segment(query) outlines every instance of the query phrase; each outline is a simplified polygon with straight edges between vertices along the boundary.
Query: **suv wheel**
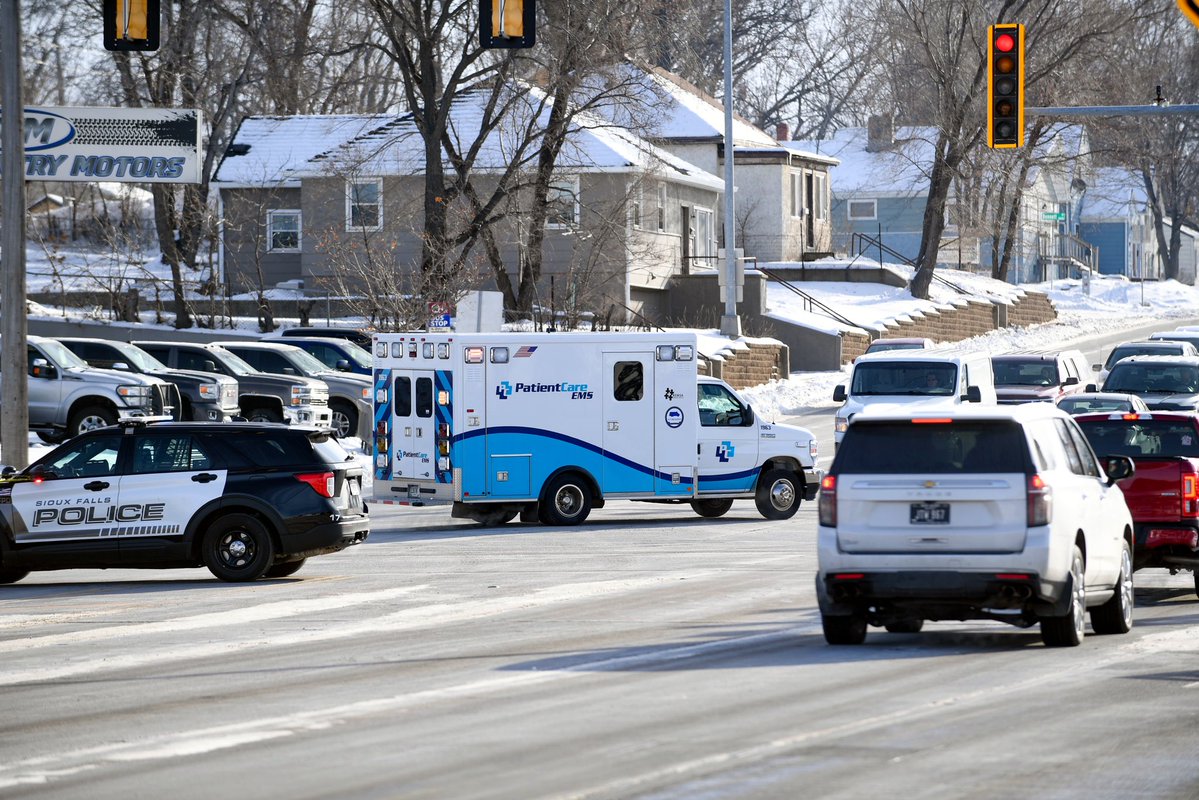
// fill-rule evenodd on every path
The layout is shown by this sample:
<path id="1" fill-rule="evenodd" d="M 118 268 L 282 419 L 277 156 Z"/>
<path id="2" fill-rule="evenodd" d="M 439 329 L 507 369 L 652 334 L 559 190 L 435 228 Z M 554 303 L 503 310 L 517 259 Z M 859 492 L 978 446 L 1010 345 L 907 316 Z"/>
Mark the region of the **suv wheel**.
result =
<path id="1" fill-rule="evenodd" d="M 690 504 L 693 510 L 702 517 L 709 518 L 717 518 L 722 516 L 729 511 L 733 503 L 733 499 L 730 498 L 726 499 L 712 499 L 692 500 Z"/>
<path id="2" fill-rule="evenodd" d="M 867 622 L 864 614 L 859 613 L 846 616 L 836 616 L 822 615 L 822 624 L 824 636 L 829 645 L 856 645 L 861 644 L 865 641 L 867 629 Z"/>
<path id="3" fill-rule="evenodd" d="M 245 416 L 248 421 L 255 422 L 263 422 L 280 423 L 284 420 L 275 412 L 263 406 L 258 408 L 253 408 L 246 412 Z"/>
<path id="4" fill-rule="evenodd" d="M 1133 609 L 1134 605 L 1132 560 L 1128 542 L 1124 541 L 1122 548 L 1120 575 L 1113 596 L 1107 602 L 1091 611 L 1091 619 L 1093 630 L 1099 634 L 1124 634 L 1131 630 L 1133 623 Z"/>
<path id="5" fill-rule="evenodd" d="M 291 576 L 300 570 L 305 564 L 307 559 L 302 558 L 294 561 L 274 564 L 266 570 L 263 577 L 270 578 L 279 578 Z"/>
<path id="6" fill-rule="evenodd" d="M 1061 616 L 1043 617 L 1040 624 L 1042 640 L 1047 647 L 1070 647 L 1079 645 L 1084 637 L 1086 613 L 1085 573 L 1082 553 L 1076 545 L 1073 549 L 1071 573 L 1071 588 L 1067 613 Z"/>
<path id="7" fill-rule="evenodd" d="M 760 514 L 768 520 L 783 520 L 791 518 L 798 510 L 800 503 L 799 483 L 795 474 L 789 470 L 778 468 L 773 468 L 763 473 L 758 483 L 755 498 L 755 503 Z"/>
<path id="8" fill-rule="evenodd" d="M 253 581 L 263 576 L 274 562 L 275 549 L 268 531 L 258 519 L 247 514 L 234 513 L 218 518 L 209 529 L 203 540 L 202 557 L 205 565 L 220 580 L 231 582 Z"/>
<path id="9" fill-rule="evenodd" d="M 539 515 L 543 523 L 553 525 L 576 525 L 582 523 L 587 517 L 591 509 L 590 491 L 584 481 L 576 474 L 568 473 L 555 478 L 545 490 L 543 501 L 539 503 Z"/>
<path id="10" fill-rule="evenodd" d="M 67 437 L 65 434 L 38 432 L 38 436 L 41 441 L 47 444 L 56 445 L 63 443 Z"/>
<path id="11" fill-rule="evenodd" d="M 330 403 L 331 419 L 331 425 L 334 437 L 340 439 L 351 437 L 356 434 L 358 425 L 358 412 L 347 403 L 334 401 Z"/>
<path id="12" fill-rule="evenodd" d="M 11 568 L 0 567 L 0 585 L 15 583 L 28 575 L 30 571 Z"/>
<path id="13" fill-rule="evenodd" d="M 96 429 L 115 425 L 118 420 L 117 413 L 102 406 L 85 406 L 75 411 L 70 417 L 67 428 L 68 436 L 74 436 Z"/>

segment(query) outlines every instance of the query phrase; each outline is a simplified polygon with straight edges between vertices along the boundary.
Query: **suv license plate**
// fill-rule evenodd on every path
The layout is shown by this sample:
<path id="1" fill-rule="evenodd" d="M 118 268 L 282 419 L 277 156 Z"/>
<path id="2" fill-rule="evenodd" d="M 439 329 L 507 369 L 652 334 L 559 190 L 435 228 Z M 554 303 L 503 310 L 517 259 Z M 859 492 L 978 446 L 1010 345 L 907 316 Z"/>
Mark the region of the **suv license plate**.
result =
<path id="1" fill-rule="evenodd" d="M 948 524 L 950 520 L 950 505 L 946 503 L 912 503 L 910 507 L 910 524 Z"/>

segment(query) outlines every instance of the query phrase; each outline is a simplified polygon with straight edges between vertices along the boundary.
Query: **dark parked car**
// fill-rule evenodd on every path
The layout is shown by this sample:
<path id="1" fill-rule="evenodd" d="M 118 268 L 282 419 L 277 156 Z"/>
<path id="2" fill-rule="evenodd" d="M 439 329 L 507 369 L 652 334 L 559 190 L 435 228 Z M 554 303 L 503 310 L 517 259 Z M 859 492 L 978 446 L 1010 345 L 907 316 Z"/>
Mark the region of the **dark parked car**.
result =
<path id="1" fill-rule="evenodd" d="M 239 423 L 129 423 L 85 432 L 47 454 L 21 472 L 0 472 L 0 583 L 13 583 L 32 571 L 77 568 L 184 568 L 204 566 L 224 582 L 292 575 L 312 556 L 335 552 L 367 539 L 370 521 L 362 497 L 362 468 L 325 430 L 273 424 Z"/>
<path id="2" fill-rule="evenodd" d="M 280 335 L 284 337 L 307 337 L 340 338 L 349 340 L 369 352 L 372 345 L 372 338 L 371 334 L 357 329 L 341 327 L 329 326 L 327 327 L 301 327 L 291 328 L 281 331 Z"/>
<path id="3" fill-rule="evenodd" d="M 316 337 L 297 337 L 287 338 L 284 343 L 299 347 L 322 362 L 329 370 L 337 372 L 349 372 L 368 376 L 373 374 L 373 360 L 370 352 L 347 339 Z"/>
<path id="4" fill-rule="evenodd" d="M 175 419 L 201 421 L 228 421 L 239 414 L 237 381 L 233 378 L 209 373 L 184 370 L 172 370 L 141 348 L 130 343 L 88 338 L 61 338 L 57 340 L 92 366 L 155 376 L 174 384 L 181 394 L 181 409 Z"/>

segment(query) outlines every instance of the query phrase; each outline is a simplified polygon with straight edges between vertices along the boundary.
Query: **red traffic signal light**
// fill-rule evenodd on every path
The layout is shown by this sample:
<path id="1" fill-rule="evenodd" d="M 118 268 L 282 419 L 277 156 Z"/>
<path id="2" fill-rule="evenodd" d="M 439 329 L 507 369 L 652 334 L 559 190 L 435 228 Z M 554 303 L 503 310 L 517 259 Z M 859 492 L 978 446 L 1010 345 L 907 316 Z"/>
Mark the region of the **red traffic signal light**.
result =
<path id="1" fill-rule="evenodd" d="M 480 0 L 479 28 L 480 32 L 480 43 L 483 48 L 526 48 L 533 47 L 535 43 L 535 0 Z"/>
<path id="2" fill-rule="evenodd" d="M 988 27 L 988 45 L 987 144 L 993 148 L 1013 148 L 1022 146 L 1024 138 L 1024 27 L 1019 24 L 999 24 Z"/>
<path id="3" fill-rule="evenodd" d="M 159 47 L 160 25 L 160 0 L 103 0 L 101 5 L 103 24 L 103 46 L 107 51 L 156 51 Z"/>

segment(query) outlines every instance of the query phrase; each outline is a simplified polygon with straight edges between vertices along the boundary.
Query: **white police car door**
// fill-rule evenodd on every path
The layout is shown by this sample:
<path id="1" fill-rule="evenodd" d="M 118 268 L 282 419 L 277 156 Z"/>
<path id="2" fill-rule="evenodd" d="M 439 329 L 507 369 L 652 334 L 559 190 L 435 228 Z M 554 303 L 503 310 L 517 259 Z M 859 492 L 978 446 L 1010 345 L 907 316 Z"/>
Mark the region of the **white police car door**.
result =
<path id="1" fill-rule="evenodd" d="M 216 463 L 200 439 L 184 432 L 170 432 L 151 428 L 133 435 L 133 447 L 129 467 L 121 479 L 120 502 L 115 521 L 117 534 L 122 540 L 122 552 L 134 552 L 145 543 L 137 540 L 166 538 L 177 539 L 184 535 L 188 522 L 201 507 L 223 494 L 228 471 Z"/>
<path id="2" fill-rule="evenodd" d="M 603 490 L 604 494 L 650 493 L 654 491 L 655 446 L 654 383 L 653 377 L 654 353 L 619 353 L 605 352 L 603 356 Z"/>
<path id="3" fill-rule="evenodd" d="M 95 540 L 96 550 L 117 549 L 117 540 L 113 534 L 113 522 L 119 509 L 119 492 L 118 455 L 123 437 L 119 433 L 86 438 L 67 445 L 49 461 L 42 462 L 44 479 L 15 483 L 10 490 L 13 509 L 12 530 L 16 543 L 24 545 L 50 542 Z"/>
<path id="4" fill-rule="evenodd" d="M 430 371 L 393 370 L 393 426 L 392 446 L 394 455 L 393 468 L 393 480 L 412 480 L 433 481 L 436 477 L 435 427 L 436 423 L 434 411 L 435 396 L 434 373 Z"/>
<path id="5" fill-rule="evenodd" d="M 745 412 L 737 398 L 721 384 L 698 383 L 699 441 L 699 493 L 747 492 L 754 487 L 757 477 L 758 445 L 758 428 L 757 424 L 745 425 Z"/>

